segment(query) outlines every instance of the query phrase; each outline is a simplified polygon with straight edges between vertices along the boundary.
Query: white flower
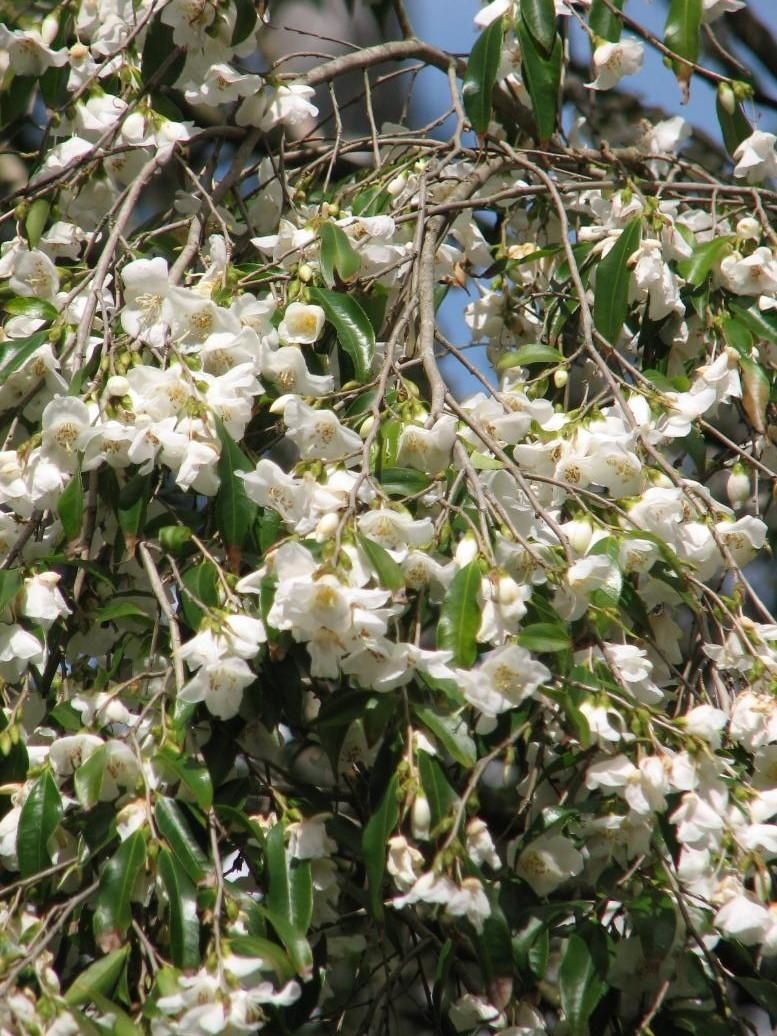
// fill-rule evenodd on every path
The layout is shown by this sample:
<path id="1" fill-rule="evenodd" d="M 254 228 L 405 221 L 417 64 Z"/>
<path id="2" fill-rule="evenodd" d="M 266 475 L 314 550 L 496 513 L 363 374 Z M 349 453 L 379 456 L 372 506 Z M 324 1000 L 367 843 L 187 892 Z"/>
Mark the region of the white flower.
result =
<path id="1" fill-rule="evenodd" d="M 485 822 L 478 817 L 473 817 L 466 826 L 466 853 L 469 859 L 478 865 L 485 863 L 496 870 L 502 865 L 489 830 Z"/>
<path id="2" fill-rule="evenodd" d="M 400 434 L 397 453 L 397 465 L 413 467 L 431 476 L 439 474 L 449 463 L 453 444 L 455 440 L 457 423 L 456 418 L 447 415 L 438 419 L 432 427 L 428 429 L 415 425 L 405 426 Z"/>
<path id="3" fill-rule="evenodd" d="M 362 443 L 360 436 L 342 425 L 333 410 L 327 409 L 315 410 L 296 397 L 292 397 L 286 404 L 283 413 L 288 438 L 297 445 L 302 459 L 339 460 L 353 456 L 361 450 Z"/>
<path id="4" fill-rule="evenodd" d="M 45 648 L 35 636 L 17 625 L 0 624 L 0 678 L 12 682 L 18 680 L 29 664 L 41 669 L 45 662 Z"/>
<path id="5" fill-rule="evenodd" d="M 122 271 L 122 278 L 124 286 L 124 306 L 121 312 L 121 323 L 124 330 L 129 334 L 151 345 L 163 346 L 167 329 L 162 314 L 162 306 L 169 289 L 167 260 L 158 257 L 150 259 L 138 259 L 127 264 Z"/>
<path id="6" fill-rule="evenodd" d="M 104 745 L 103 740 L 95 735 L 86 733 L 58 738 L 50 747 L 49 759 L 54 772 L 59 776 L 69 776 L 77 769 L 96 751 Z"/>
<path id="7" fill-rule="evenodd" d="M 475 876 L 462 879 L 461 886 L 451 897 L 445 906 L 445 910 L 448 915 L 456 917 L 466 916 L 477 932 L 482 932 L 484 920 L 490 915 L 491 911 L 490 905 L 483 889 L 482 883 Z"/>
<path id="8" fill-rule="evenodd" d="M 616 85 L 623 76 L 635 73 L 642 67 L 643 57 L 643 45 L 637 41 L 632 39 L 625 39 L 619 42 L 604 42 L 595 49 L 593 56 L 593 63 L 596 74 L 595 80 L 585 85 L 592 89 L 601 90 L 610 89 Z"/>
<path id="9" fill-rule="evenodd" d="M 542 835 L 524 848 L 516 860 L 515 868 L 517 875 L 527 882 L 538 896 L 547 896 L 571 877 L 580 874 L 583 868 L 583 857 L 570 840 L 562 835 Z"/>
<path id="10" fill-rule="evenodd" d="M 325 312 L 320 306 L 307 304 L 299 302 L 292 302 L 285 310 L 283 319 L 278 327 L 278 334 L 282 342 L 293 344 L 312 344 L 320 337 L 325 321 Z"/>
<path id="11" fill-rule="evenodd" d="M 289 835 L 288 852 L 292 859 L 319 859 L 328 857 L 337 849 L 337 845 L 326 833 L 325 823 L 328 818 L 327 813 L 289 824 L 285 831 Z"/>
<path id="12" fill-rule="evenodd" d="M 477 13 L 474 18 L 474 22 L 477 27 L 481 29 L 485 28 L 498 18 L 513 10 L 513 0 L 493 0 Z"/>
<path id="13" fill-rule="evenodd" d="M 18 253 L 13 264 L 13 271 L 9 280 L 9 288 L 20 296 L 40 298 L 49 300 L 53 299 L 59 288 L 59 276 L 55 266 L 49 257 L 42 251 L 36 249 L 31 251 L 23 250 Z"/>
<path id="14" fill-rule="evenodd" d="M 550 679 L 551 673 L 545 666 L 534 659 L 529 651 L 517 645 L 508 645 L 484 654 L 477 668 L 460 672 L 459 679 L 465 699 L 481 711 L 484 715 L 493 717 L 516 706 L 533 695 L 542 684 Z"/>
<path id="15" fill-rule="evenodd" d="M 388 839 L 387 871 L 391 874 L 398 889 L 402 892 L 407 892 L 414 884 L 424 860 L 422 853 L 409 843 L 404 836 L 399 835 Z"/>
<path id="16" fill-rule="evenodd" d="M 21 614 L 40 624 L 47 631 L 59 617 L 70 614 L 70 610 L 57 587 L 61 577 L 56 572 L 44 572 L 26 579 L 20 608 Z"/>
<path id="17" fill-rule="evenodd" d="M 50 48 L 37 30 L 10 30 L 5 24 L 0 24 L 0 53 L 4 52 L 8 55 L 10 67 L 16 75 L 38 78 L 50 67 L 61 67 L 68 63 L 69 57 L 67 49 L 55 51 Z"/>
<path id="18" fill-rule="evenodd" d="M 253 95 L 244 99 L 236 115 L 236 123 L 242 126 L 251 125 L 267 132 L 277 125 L 297 126 L 318 115 L 318 108 L 309 100 L 315 93 L 313 88 L 305 84 L 297 83 L 285 85 L 274 86 L 267 84 Z"/>
<path id="19" fill-rule="evenodd" d="M 771 295 L 777 292 L 777 262 L 770 248 L 766 246 L 760 246 L 745 258 L 738 252 L 732 252 L 724 257 L 720 264 L 720 276 L 722 285 L 735 294 L 749 296 Z"/>
<path id="20" fill-rule="evenodd" d="M 754 183 L 770 177 L 777 175 L 777 152 L 775 148 L 777 138 L 774 134 L 755 129 L 752 134 L 740 143 L 733 154 L 736 164 L 734 171 L 734 175 L 739 178 L 746 178 L 749 183 Z"/>
<path id="21" fill-rule="evenodd" d="M 178 695 L 180 701 L 191 703 L 204 701 L 210 713 L 224 720 L 232 718 L 238 713 L 242 700 L 244 689 L 256 680 L 255 675 L 246 662 L 241 658 L 227 655 L 204 661 L 194 677 L 182 688 Z"/>
<path id="22" fill-rule="evenodd" d="M 713 920 L 714 925 L 722 931 L 745 945 L 755 945 L 762 941 L 765 934 L 771 923 L 771 917 L 768 909 L 743 893 L 728 900 L 718 911 Z"/>

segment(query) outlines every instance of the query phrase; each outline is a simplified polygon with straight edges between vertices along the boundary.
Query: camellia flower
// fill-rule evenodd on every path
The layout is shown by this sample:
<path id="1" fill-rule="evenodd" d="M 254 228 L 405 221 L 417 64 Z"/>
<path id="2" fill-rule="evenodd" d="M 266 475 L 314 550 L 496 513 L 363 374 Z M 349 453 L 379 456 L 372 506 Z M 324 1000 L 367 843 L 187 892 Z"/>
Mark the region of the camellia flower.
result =
<path id="1" fill-rule="evenodd" d="M 550 680 L 551 674 L 547 667 L 535 660 L 527 650 L 517 645 L 510 645 L 493 650 L 483 655 L 479 666 L 469 671 L 460 671 L 459 676 L 464 697 L 485 715 L 493 717 L 506 710 L 514 707 L 535 693 L 542 683 Z"/>
<path id="2" fill-rule="evenodd" d="M 593 55 L 593 63 L 596 74 L 595 80 L 585 85 L 592 89 L 599 90 L 609 90 L 616 85 L 623 76 L 635 73 L 642 67 L 644 53 L 642 44 L 632 39 L 625 39 L 619 42 L 612 42 L 606 41 L 597 46 Z"/>
<path id="3" fill-rule="evenodd" d="M 734 175 L 739 178 L 746 178 L 749 183 L 755 183 L 767 178 L 777 176 L 777 152 L 775 148 L 777 137 L 773 134 L 759 130 L 755 130 L 737 146 L 733 154 L 736 164 L 734 170 Z"/>
<path id="4" fill-rule="evenodd" d="M 307 304 L 299 302 L 292 302 L 286 309 L 282 320 L 278 328 L 278 333 L 281 341 L 291 344 L 312 344 L 320 337 L 325 321 L 325 312 L 320 306 Z"/>
<path id="5" fill-rule="evenodd" d="M 526 881 L 538 896 L 547 896 L 571 877 L 580 874 L 583 868 L 583 857 L 570 840 L 562 835 L 542 835 L 523 849 L 515 862 L 515 870 L 519 877 Z"/>
<path id="6" fill-rule="evenodd" d="M 267 132 L 277 125 L 296 126 L 317 115 L 319 110 L 310 100 L 315 91 L 312 87 L 301 83 L 273 86 L 268 84 L 251 96 L 244 99 L 235 117 L 237 124 L 242 126 L 251 125 Z"/>

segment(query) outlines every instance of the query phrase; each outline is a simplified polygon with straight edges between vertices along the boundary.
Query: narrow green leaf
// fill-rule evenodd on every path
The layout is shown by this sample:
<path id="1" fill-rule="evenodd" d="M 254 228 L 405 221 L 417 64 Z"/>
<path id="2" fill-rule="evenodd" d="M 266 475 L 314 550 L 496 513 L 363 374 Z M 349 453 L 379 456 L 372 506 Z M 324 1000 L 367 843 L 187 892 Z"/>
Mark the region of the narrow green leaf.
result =
<path id="1" fill-rule="evenodd" d="M 7 379 L 16 371 L 23 366 L 28 359 L 48 340 L 49 332 L 41 329 L 25 339 L 8 339 L 0 345 L 0 385 L 4 384 Z"/>
<path id="2" fill-rule="evenodd" d="M 496 18 L 481 34 L 475 42 L 468 61 L 462 89 L 463 106 L 467 117 L 474 131 L 479 134 L 484 134 L 487 130 L 491 118 L 493 89 L 495 84 L 500 62 L 504 28 L 502 18 Z"/>
<path id="3" fill-rule="evenodd" d="M 529 650 L 542 653 L 562 652 L 569 649 L 571 645 L 568 628 L 559 624 L 549 623 L 535 623 L 523 627 L 518 634 L 518 640 L 519 644 Z"/>
<path id="4" fill-rule="evenodd" d="M 266 834 L 264 843 L 265 863 L 267 872 L 268 888 L 266 901 L 268 908 L 276 914 L 290 921 L 291 912 L 287 865 L 285 846 L 284 828 L 282 824 L 275 824 Z"/>
<path id="5" fill-rule="evenodd" d="M 60 518 L 67 541 L 73 541 L 79 537 L 82 524 L 84 509 L 84 495 L 79 463 L 78 468 L 61 494 L 57 503 L 57 512 Z"/>
<path id="6" fill-rule="evenodd" d="M 755 302 L 749 306 L 745 306 L 730 301 L 728 308 L 730 312 L 747 326 L 756 339 L 762 339 L 777 345 L 777 316 L 772 312 L 760 310 Z"/>
<path id="7" fill-rule="evenodd" d="M 117 515 L 118 523 L 130 552 L 134 551 L 134 545 L 144 531 L 147 508 L 151 496 L 152 474 L 134 474 L 121 489 L 118 501 Z"/>
<path id="8" fill-rule="evenodd" d="M 616 343 L 628 311 L 628 299 L 631 271 L 627 261 L 639 245 L 641 230 L 641 219 L 637 217 L 625 225 L 617 241 L 599 265 L 597 270 L 593 314 L 594 323 L 597 330 L 612 344 Z"/>
<path id="9" fill-rule="evenodd" d="M 255 521 L 258 511 L 257 505 L 249 499 L 245 491 L 243 480 L 237 476 L 237 471 L 251 471 L 254 466 L 232 438 L 222 423 L 218 420 L 217 429 L 221 445 L 221 451 L 217 467 L 220 483 L 215 503 L 215 512 L 217 528 L 226 547 L 239 551 L 242 547 Z"/>
<path id="10" fill-rule="evenodd" d="M 374 918 L 380 920 L 383 916 L 383 880 L 385 871 L 387 842 L 397 824 L 399 813 L 397 799 L 399 778 L 396 772 L 389 782 L 380 805 L 370 818 L 364 829 L 362 839 L 362 849 L 367 877 L 370 910 Z"/>
<path id="11" fill-rule="evenodd" d="M 105 937 L 124 936 L 132 921 L 131 898 L 135 884 L 146 859 L 146 848 L 143 830 L 137 830 L 122 842 L 115 854 L 107 861 L 100 875 L 100 882 L 96 898 L 94 918 L 93 920 L 95 935 L 99 943 Z"/>
<path id="12" fill-rule="evenodd" d="M 381 586 L 393 591 L 402 588 L 405 584 L 405 579 L 401 568 L 384 547 L 364 536 L 358 535 L 358 542 L 378 576 Z"/>
<path id="13" fill-rule="evenodd" d="M 117 982 L 126 961 L 129 951 L 129 945 L 125 945 L 96 960 L 83 971 L 73 982 L 64 995 L 65 1002 L 71 1007 L 91 1002 L 95 994 L 110 996 Z"/>
<path id="14" fill-rule="evenodd" d="M 229 948 L 238 956 L 261 958 L 273 969 L 280 982 L 284 983 L 293 978 L 295 971 L 286 954 L 278 945 L 263 937 L 250 935 L 232 936 L 229 941 Z"/>
<path id="15" fill-rule="evenodd" d="M 30 204 L 25 221 L 25 232 L 30 249 L 36 249 L 48 220 L 51 207 L 50 201 L 44 198 L 38 198 Z M 37 300 L 42 302 L 49 314 L 47 317 L 42 313 L 36 315 L 44 316 L 44 319 L 54 319 L 57 313 L 56 308 L 50 303 Z"/>
<path id="16" fill-rule="evenodd" d="M 477 759 L 475 742 L 468 732 L 467 724 L 460 716 L 448 715 L 441 715 L 429 708 L 417 706 L 414 711 L 416 716 L 423 725 L 431 732 L 453 759 L 461 765 L 468 768 L 474 765 Z"/>
<path id="17" fill-rule="evenodd" d="M 197 601 L 184 592 L 181 593 L 181 605 L 185 620 L 193 631 L 197 632 L 204 613 L 196 601 L 211 607 L 218 605 L 218 572 L 211 562 L 204 561 L 184 571 L 182 578 L 184 585 Z"/>
<path id="18" fill-rule="evenodd" d="M 430 479 L 421 472 L 413 469 L 390 466 L 382 469 L 379 478 L 383 489 L 388 495 L 398 497 L 410 496 L 422 492 L 430 486 Z"/>
<path id="19" fill-rule="evenodd" d="M 0 125 L 7 129 L 17 119 L 27 114 L 33 94 L 38 83 L 38 77 L 32 76 L 12 75 L 10 81 L 5 81 L 3 91 L 0 97 Z"/>
<path id="20" fill-rule="evenodd" d="M 753 344 L 753 334 L 745 322 L 736 317 L 727 314 L 722 317 L 722 327 L 724 338 L 727 344 L 745 357 L 751 357 Z"/>
<path id="21" fill-rule="evenodd" d="M 548 55 L 539 48 L 522 19 L 518 19 L 518 37 L 521 50 L 522 66 L 522 75 L 532 103 L 538 138 L 541 142 L 549 140 L 556 130 L 563 57 L 563 48 L 561 37 L 556 33 L 554 46 Z"/>
<path id="22" fill-rule="evenodd" d="M 106 749 L 104 745 L 91 754 L 76 770 L 74 774 L 74 786 L 76 797 L 81 805 L 86 810 L 90 810 L 99 800 L 106 760 Z"/>
<path id="23" fill-rule="evenodd" d="M 21 570 L 17 568 L 10 569 L 0 569 L 0 611 L 2 611 L 13 599 L 21 588 L 23 584 Z"/>
<path id="24" fill-rule="evenodd" d="M 446 817 L 450 815 L 454 805 L 458 801 L 458 797 L 448 781 L 441 766 L 435 757 L 423 751 L 418 751 L 418 757 L 419 773 L 423 789 L 429 804 L 431 815 L 431 825 L 433 830 Z"/>
<path id="25" fill-rule="evenodd" d="M 352 296 L 313 286 L 309 291 L 310 301 L 323 307 L 327 319 L 334 327 L 341 345 L 351 360 L 356 380 L 363 382 L 368 379 L 374 358 L 375 348 L 375 333 L 367 315 L 357 301 Z"/>
<path id="26" fill-rule="evenodd" d="M 196 968 L 200 961 L 200 926 L 197 912 L 196 889 L 183 867 L 169 849 L 163 847 L 160 851 L 157 860 L 157 864 L 167 897 L 169 906 L 170 951 L 173 963 L 182 968 Z"/>
<path id="27" fill-rule="evenodd" d="M 145 624 L 153 622 L 148 613 L 135 603 L 125 600 L 114 600 L 97 610 L 92 617 L 92 621 L 97 624 L 101 624 L 122 619 L 133 619 L 141 621 Z"/>
<path id="28" fill-rule="evenodd" d="M 154 763 L 169 769 L 190 792 L 197 804 L 202 810 L 207 811 L 213 803 L 213 789 L 209 771 L 202 761 L 185 754 L 178 753 L 168 746 L 164 746 L 154 757 Z"/>
<path id="29" fill-rule="evenodd" d="M 713 266 L 731 250 L 731 243 L 734 239 L 732 235 L 725 235 L 711 240 L 695 247 L 691 257 L 678 263 L 678 273 L 694 287 L 698 287 L 705 281 Z"/>
<path id="30" fill-rule="evenodd" d="M 354 215 L 374 216 L 384 213 L 389 207 L 391 200 L 391 195 L 378 185 L 365 189 L 355 196 L 352 203 L 351 210 Z"/>
<path id="31" fill-rule="evenodd" d="M 481 612 L 478 597 L 481 584 L 481 571 L 477 562 L 473 561 L 459 571 L 453 579 L 442 605 L 437 630 L 437 645 L 439 649 L 453 651 L 455 664 L 468 667 L 475 662 L 477 655 L 477 635 L 481 620 Z"/>
<path id="32" fill-rule="evenodd" d="M 357 273 L 361 265 L 361 259 L 358 253 L 353 248 L 349 239 L 341 227 L 330 221 L 326 221 L 321 225 L 319 233 L 320 239 L 320 267 L 322 276 L 327 288 L 332 288 L 335 280 L 334 274 L 335 270 L 342 281 L 348 281 Z"/>
<path id="33" fill-rule="evenodd" d="M 563 362 L 566 358 L 559 350 L 540 343 L 526 344 L 515 350 L 511 350 L 500 357 L 497 363 L 497 370 L 501 372 L 512 368 L 516 366 Z"/>
<path id="34" fill-rule="evenodd" d="M 60 823 L 63 813 L 63 807 L 59 791 L 51 773 L 47 770 L 37 780 L 32 787 L 22 807 L 17 832 L 17 853 L 21 878 L 29 878 L 51 865 L 51 859 L 47 847 L 48 841 Z"/>
<path id="35" fill-rule="evenodd" d="M 685 93 L 693 70 L 687 62 L 697 63 L 699 54 L 700 38 L 703 9 L 703 0 L 671 0 L 664 31 L 664 42 L 667 47 L 685 61 L 674 61 L 675 74 Z"/>
<path id="36" fill-rule="evenodd" d="M 753 128 L 744 113 L 741 103 L 737 100 L 731 87 L 728 83 L 720 83 L 716 99 L 716 112 L 726 150 L 732 157 L 740 143 L 753 133 Z"/>
<path id="37" fill-rule="evenodd" d="M 208 871 L 212 869 L 208 859 L 193 836 L 182 808 L 173 799 L 157 796 L 155 808 L 155 820 L 158 830 L 166 840 L 192 881 L 196 883 L 200 882 Z"/>
<path id="38" fill-rule="evenodd" d="M 261 913 L 271 924 L 287 952 L 296 972 L 303 980 L 307 980 L 313 975 L 313 956 L 311 947 L 306 937 L 284 917 L 265 907 L 260 906 Z"/>
<path id="39" fill-rule="evenodd" d="M 587 1021 L 605 991 L 605 985 L 596 972 L 593 960 L 586 944 L 578 935 L 572 935 L 566 945 L 559 969 L 559 987 L 562 1006 L 572 1036 L 583 1036 L 587 1031 Z"/>
<path id="40" fill-rule="evenodd" d="M 592 0 L 588 21 L 589 27 L 596 36 L 611 42 L 618 42 L 621 36 L 622 28 L 622 20 L 613 13 L 605 0 Z M 624 0 L 611 0 L 611 6 L 620 11 L 623 7 Z"/>
<path id="41" fill-rule="evenodd" d="M 15 297 L 4 303 L 4 307 L 10 315 L 24 315 L 29 317 L 51 321 L 57 317 L 58 313 L 57 309 L 48 300 L 31 297 Z"/>
<path id="42" fill-rule="evenodd" d="M 546 55 L 550 54 L 554 46 L 556 34 L 556 17 L 554 0 L 520 0 L 520 16 L 534 40 Z"/>

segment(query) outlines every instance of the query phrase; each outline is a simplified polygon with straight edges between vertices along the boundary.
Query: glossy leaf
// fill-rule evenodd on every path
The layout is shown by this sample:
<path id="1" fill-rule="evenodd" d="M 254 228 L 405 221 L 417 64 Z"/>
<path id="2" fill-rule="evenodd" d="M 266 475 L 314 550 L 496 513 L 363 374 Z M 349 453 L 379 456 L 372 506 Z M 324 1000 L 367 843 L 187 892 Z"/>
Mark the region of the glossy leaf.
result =
<path id="1" fill-rule="evenodd" d="M 161 848 L 157 858 L 157 864 L 167 897 L 169 910 L 170 951 L 173 963 L 182 968 L 196 968 L 200 960 L 200 926 L 197 911 L 196 888 L 183 867 L 169 849 Z"/>
<path id="2" fill-rule="evenodd" d="M 627 262 L 639 245 L 641 230 L 641 221 L 639 216 L 626 224 L 615 244 L 600 263 L 597 269 L 593 313 L 595 328 L 612 344 L 616 344 L 628 311 L 628 302 L 631 271 Z"/>
<path id="3" fill-rule="evenodd" d="M 211 868 L 210 862 L 192 834 L 186 817 L 182 809 L 174 800 L 161 796 L 157 796 L 154 814 L 156 826 L 173 851 L 189 877 L 196 883 L 200 882 Z"/>
<path id="4" fill-rule="evenodd" d="M 25 221 L 25 232 L 29 246 L 32 249 L 36 249 L 47 223 L 51 208 L 51 202 L 44 198 L 38 198 L 30 204 Z M 28 299 L 24 301 L 40 302 L 45 311 L 38 314 L 45 319 L 55 319 L 58 311 L 49 301 Z M 9 313 L 14 311 L 9 308 Z"/>
<path id="5" fill-rule="evenodd" d="M 724 143 L 729 155 L 733 155 L 739 145 L 753 132 L 753 128 L 745 115 L 742 105 L 736 98 L 731 87 L 728 83 L 720 83 L 716 99 L 716 112 Z"/>
<path id="6" fill-rule="evenodd" d="M 731 244 L 734 239 L 732 235 L 723 235 L 695 247 L 691 257 L 678 263 L 678 273 L 694 287 L 700 286 L 706 279 L 712 269 L 731 249 Z"/>
<path id="7" fill-rule="evenodd" d="M 309 289 L 310 301 L 319 305 L 324 309 L 327 319 L 334 327 L 340 344 L 350 358 L 356 380 L 362 382 L 368 380 L 375 353 L 375 333 L 367 315 L 357 301 L 351 296 L 321 288 L 314 287 Z"/>
<path id="8" fill-rule="evenodd" d="M 477 656 L 477 635 L 481 620 L 481 612 L 478 597 L 481 584 L 481 572 L 478 563 L 474 561 L 464 567 L 454 576 L 442 605 L 437 630 L 437 645 L 439 649 L 452 651 L 456 665 L 468 667 L 474 663 Z"/>
<path id="9" fill-rule="evenodd" d="M 74 786 L 76 797 L 83 808 L 89 810 L 98 802 L 103 781 L 103 775 L 106 763 L 106 749 L 103 745 L 91 754 L 76 770 L 74 774 Z"/>
<path id="10" fill-rule="evenodd" d="M 24 315 L 28 317 L 51 321 L 57 317 L 58 312 L 55 306 L 47 300 L 33 297 L 17 297 L 9 300 L 3 305 L 10 315 Z"/>
<path id="11" fill-rule="evenodd" d="M 377 920 L 383 918 L 383 883 L 386 861 L 386 848 L 388 840 L 395 828 L 399 817 L 397 798 L 399 779 L 396 772 L 389 782 L 380 805 L 370 818 L 364 829 L 362 839 L 362 851 L 367 876 L 370 913 Z"/>
<path id="12" fill-rule="evenodd" d="M 383 468 L 379 476 L 382 487 L 388 495 L 398 497 L 410 496 L 424 491 L 430 484 L 430 479 L 421 472 L 414 469 L 391 466 Z"/>
<path id="13" fill-rule="evenodd" d="M 45 330 L 40 330 L 28 337 L 20 339 L 8 339 L 0 344 L 0 385 L 4 384 L 11 375 L 25 364 L 28 359 L 49 339 L 49 332 Z"/>
<path id="14" fill-rule="evenodd" d="M 77 470 L 70 480 L 57 501 L 57 512 L 60 518 L 65 536 L 68 541 L 73 541 L 79 537 L 83 520 L 84 506 L 84 494 L 79 466 Z"/>
<path id="15" fill-rule="evenodd" d="M 253 470 L 253 465 L 219 420 L 217 427 L 221 448 L 217 469 L 220 481 L 215 503 L 215 513 L 217 528 L 226 547 L 231 551 L 239 554 L 252 527 L 258 512 L 257 505 L 246 495 L 243 479 L 238 477 L 237 472 Z"/>
<path id="16" fill-rule="evenodd" d="M 185 753 L 178 753 L 167 745 L 154 758 L 154 763 L 170 770 L 190 793 L 200 808 L 206 812 L 213 804 L 213 788 L 209 771 L 203 762 Z"/>
<path id="17" fill-rule="evenodd" d="M 700 39 L 703 10 L 703 0 L 671 0 L 664 31 L 664 42 L 667 47 L 685 61 L 674 61 L 674 71 L 685 93 L 693 70 L 687 62 L 696 63 L 699 55 Z"/>
<path id="18" fill-rule="evenodd" d="M 500 372 L 518 366 L 528 366 L 536 364 L 559 363 L 565 360 L 563 353 L 556 349 L 540 343 L 523 345 L 517 349 L 508 351 L 498 359 L 497 368 Z"/>
<path id="19" fill-rule="evenodd" d="M 415 707 L 415 713 L 420 722 L 433 734 L 440 744 L 456 762 L 465 767 L 472 767 L 476 761 L 476 745 L 469 733 L 467 724 L 461 716 L 453 715 L 441 715 L 430 708 L 422 707 Z"/>
<path id="20" fill-rule="evenodd" d="M 309 860 L 290 859 L 287 854 L 284 842 L 284 827 L 280 824 L 275 824 L 266 834 L 264 849 L 268 878 L 267 906 L 273 913 L 286 919 L 290 925 L 303 934 L 307 931 L 312 916 L 313 900 L 313 890 L 310 864 Z"/>
<path id="21" fill-rule="evenodd" d="M 432 829 L 436 828 L 439 823 L 450 815 L 458 798 L 437 759 L 423 751 L 418 751 L 418 758 L 419 773 L 422 786 L 430 807 Z"/>
<path id="22" fill-rule="evenodd" d="M 151 474 L 134 474 L 122 488 L 118 500 L 117 519 L 130 555 L 134 552 L 135 544 L 144 531 L 147 508 L 150 499 L 152 478 Z"/>
<path id="23" fill-rule="evenodd" d="M 535 623 L 522 627 L 518 634 L 518 641 L 520 645 L 531 651 L 542 653 L 551 653 L 564 651 L 570 649 L 571 645 L 568 628 L 559 624 L 549 623 Z"/>
<path id="24" fill-rule="evenodd" d="M 181 596 L 181 605 L 185 619 L 192 630 L 197 631 L 204 613 L 198 602 L 210 607 L 215 606 L 218 602 L 218 572 L 211 562 L 204 561 L 184 571 L 182 577 L 184 585 L 190 592 L 192 597 L 182 591 Z"/>
<path id="25" fill-rule="evenodd" d="M 602 0 L 592 0 L 588 18 L 588 23 L 591 30 L 596 36 L 611 42 L 617 42 L 621 39 L 622 20 L 609 8 L 613 7 L 619 10 L 623 9 L 624 0 L 611 0 L 610 4 Z"/>
<path id="26" fill-rule="evenodd" d="M 22 570 L 17 568 L 10 568 L 6 569 L 0 569 L 0 612 L 11 602 L 23 585 L 22 574 Z"/>
<path id="27" fill-rule="evenodd" d="M 492 96 L 501 57 L 503 37 L 503 18 L 496 18 L 481 34 L 475 42 L 468 60 L 462 88 L 463 107 L 472 128 L 478 134 L 486 133 L 491 118 L 492 104 Z"/>
<path id="28" fill-rule="evenodd" d="M 519 19 L 517 33 L 521 50 L 522 68 L 522 76 L 530 97 L 539 141 L 543 142 L 549 140 L 556 131 L 558 114 L 563 56 L 563 46 L 560 35 L 556 34 L 554 46 L 549 54 L 545 53 L 534 40 L 523 20 Z"/>
<path id="29" fill-rule="evenodd" d="M 764 339 L 773 344 L 777 344 L 777 316 L 772 312 L 760 310 L 757 304 L 746 306 L 730 302 L 728 308 L 731 314 L 744 323 L 755 337 Z"/>
<path id="30" fill-rule="evenodd" d="M 307 938 L 290 922 L 286 918 L 267 908 L 260 906 L 261 913 L 269 921 L 287 952 L 296 972 L 303 980 L 307 980 L 311 977 L 313 970 L 313 954 Z"/>
<path id="31" fill-rule="evenodd" d="M 379 584 L 389 590 L 397 590 L 405 586 L 405 579 L 401 568 L 391 556 L 386 549 L 374 541 L 364 536 L 358 535 L 358 542 L 378 576 Z"/>
<path id="32" fill-rule="evenodd" d="M 142 830 L 137 830 L 123 841 L 115 853 L 104 866 L 100 875 L 100 882 L 96 897 L 94 917 L 94 930 L 98 943 L 107 938 L 114 938 L 125 934 L 132 921 L 131 900 L 133 891 L 146 857 L 145 837 Z"/>
<path id="33" fill-rule="evenodd" d="M 62 819 L 63 807 L 60 793 L 50 772 L 46 770 L 33 784 L 22 807 L 18 825 L 16 845 L 20 873 L 23 878 L 32 877 L 51 864 L 47 843 Z"/>
<path id="34" fill-rule="evenodd" d="M 574 934 L 568 939 L 562 958 L 559 971 L 559 988 L 562 1007 L 572 1036 L 583 1036 L 587 1031 L 587 1021 L 604 993 L 606 986 L 596 972 L 591 954 L 585 940 Z"/>
<path id="35" fill-rule="evenodd" d="M 229 943 L 230 950 L 239 956 L 262 958 L 274 971 L 279 980 L 284 983 L 294 977 L 295 970 L 284 950 L 275 943 L 260 936 L 239 935 L 231 937 Z"/>
<path id="36" fill-rule="evenodd" d="M 556 36 L 556 16 L 554 0 L 520 0 L 520 17 L 526 26 L 532 38 L 545 54 L 549 55 L 553 48 Z"/>
<path id="37" fill-rule="evenodd" d="M 320 228 L 320 267 L 322 277 L 327 288 L 332 288 L 335 281 L 335 270 L 342 281 L 348 281 L 357 273 L 361 265 L 361 258 L 351 244 L 350 240 L 341 227 L 330 221 L 325 221 Z"/>
<path id="38" fill-rule="evenodd" d="M 129 951 L 129 946 L 125 945 L 96 960 L 80 973 L 64 994 L 65 1002 L 71 1007 L 92 1002 L 95 995 L 110 996 L 125 965 Z"/>

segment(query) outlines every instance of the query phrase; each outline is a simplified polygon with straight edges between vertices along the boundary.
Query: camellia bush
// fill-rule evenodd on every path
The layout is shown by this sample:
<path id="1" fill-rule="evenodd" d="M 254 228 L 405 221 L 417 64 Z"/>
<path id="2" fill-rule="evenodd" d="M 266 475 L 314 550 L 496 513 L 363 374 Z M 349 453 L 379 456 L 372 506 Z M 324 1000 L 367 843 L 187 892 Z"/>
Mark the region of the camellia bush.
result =
<path id="1" fill-rule="evenodd" d="M 496 0 L 482 8 L 468 59 L 417 39 L 402 2 L 379 5 L 386 41 L 362 50 L 316 40 L 312 67 L 302 73 L 260 57 L 273 13 L 244 0 L 72 0 L 21 6 L 0 28 L 3 205 L 0 288 L 0 1031 L 4 1034 L 401 1034 L 603 1035 L 764 1032 L 777 1018 L 777 622 L 773 619 L 777 392 L 777 138 L 756 123 L 759 87 L 720 38 L 741 0 L 670 0 L 663 36 L 641 27 L 616 0 Z M 681 95 L 712 81 L 720 133 L 704 137 L 677 115 L 635 123 L 622 79 L 653 49 L 673 68 Z M 449 95 L 450 134 L 397 114 L 383 123 L 377 105 L 429 66 Z M 348 128 L 352 108 L 367 114 L 366 137 Z M 364 87 L 348 100 L 337 88 L 354 73 Z"/>

